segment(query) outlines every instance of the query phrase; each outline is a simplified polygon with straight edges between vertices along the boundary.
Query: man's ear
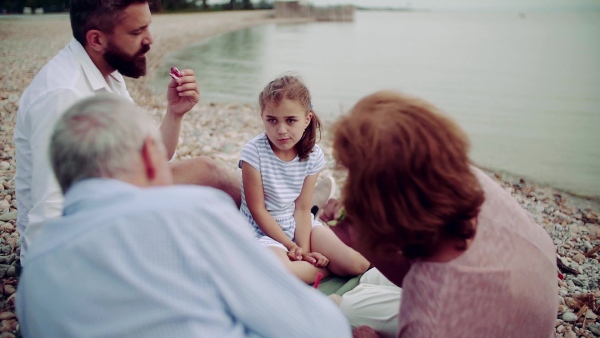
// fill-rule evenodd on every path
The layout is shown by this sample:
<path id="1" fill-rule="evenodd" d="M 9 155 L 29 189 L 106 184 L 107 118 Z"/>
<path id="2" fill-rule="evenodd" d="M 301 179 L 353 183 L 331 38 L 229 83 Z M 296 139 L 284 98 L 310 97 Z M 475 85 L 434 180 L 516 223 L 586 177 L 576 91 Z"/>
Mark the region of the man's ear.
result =
<path id="1" fill-rule="evenodd" d="M 141 152 L 144 169 L 146 176 L 147 181 L 152 181 L 156 178 L 158 170 L 158 158 L 159 154 L 156 143 L 152 137 L 148 136 L 144 139 L 144 143 Z"/>
<path id="2" fill-rule="evenodd" d="M 108 39 L 106 35 L 106 34 L 99 30 L 91 29 L 93 30 L 89 30 L 86 34 L 86 37 L 87 45 L 94 50 L 98 52 L 103 52 L 107 45 Z"/>

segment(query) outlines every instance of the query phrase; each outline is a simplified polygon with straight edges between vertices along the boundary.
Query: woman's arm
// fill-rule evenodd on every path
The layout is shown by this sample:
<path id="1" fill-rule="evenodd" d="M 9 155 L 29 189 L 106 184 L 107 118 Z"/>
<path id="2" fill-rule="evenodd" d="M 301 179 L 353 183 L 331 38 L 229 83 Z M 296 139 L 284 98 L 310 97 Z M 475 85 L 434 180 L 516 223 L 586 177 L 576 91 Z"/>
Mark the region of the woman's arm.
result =
<path id="1" fill-rule="evenodd" d="M 295 207 L 294 216 L 296 223 L 295 238 L 298 245 L 306 255 L 311 252 L 310 243 L 310 235 L 312 228 L 311 215 L 310 211 L 312 206 L 312 197 L 319 174 L 316 174 L 307 176 L 304 181 L 300 194 L 295 202 Z"/>
<path id="2" fill-rule="evenodd" d="M 402 288 L 403 279 L 410 269 L 410 261 L 400 253 L 392 254 L 383 257 L 375 254 L 371 251 L 365 248 L 356 234 L 349 218 L 346 218 L 342 221 L 338 222 L 336 226 L 330 227 L 335 234 L 346 244 L 361 254 L 374 266 L 392 282 Z M 326 222 L 333 220 L 343 206 L 337 199 L 330 199 L 323 208 L 321 219 Z"/>
<path id="3" fill-rule="evenodd" d="M 265 206 L 264 193 L 262 178 L 260 172 L 245 161 L 242 161 L 242 177 L 246 202 L 249 210 L 254 220 L 265 234 L 282 244 L 289 250 L 296 245 L 283 231 L 278 223 L 273 218 L 267 210 Z"/>

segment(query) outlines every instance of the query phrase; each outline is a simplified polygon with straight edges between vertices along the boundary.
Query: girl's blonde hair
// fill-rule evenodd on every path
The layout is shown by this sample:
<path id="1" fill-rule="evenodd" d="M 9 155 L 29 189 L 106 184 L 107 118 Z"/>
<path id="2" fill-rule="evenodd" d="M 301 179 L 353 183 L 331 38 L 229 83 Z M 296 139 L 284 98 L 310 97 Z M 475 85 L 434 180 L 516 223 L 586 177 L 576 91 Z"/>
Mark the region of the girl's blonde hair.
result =
<path id="1" fill-rule="evenodd" d="M 306 113 L 312 112 L 312 117 L 300 141 L 295 145 L 300 161 L 306 160 L 312 151 L 317 141 L 317 132 L 321 139 L 321 124 L 318 117 L 312 108 L 311 97 L 309 90 L 299 77 L 292 75 L 283 75 L 270 82 L 259 95 L 259 103 L 262 114 L 265 109 L 269 104 L 276 105 L 280 104 L 285 99 L 292 100 L 299 103 L 306 109 Z"/>
<path id="2" fill-rule="evenodd" d="M 392 92 L 383 91 L 365 97 L 354 106 L 348 115 L 341 118 L 334 127 L 334 155 L 338 163 L 348 169 L 348 176 L 342 192 L 342 200 L 349 218 L 353 223 L 359 236 L 366 246 L 376 252 L 400 252 L 408 258 L 424 258 L 432 254 L 442 241 L 457 239 L 457 249 L 466 250 L 466 240 L 474 236 L 473 218 L 477 216 L 484 199 L 484 194 L 471 168 L 468 156 L 469 142 L 463 131 L 452 121 L 443 115 L 433 106 L 421 100 Z"/>

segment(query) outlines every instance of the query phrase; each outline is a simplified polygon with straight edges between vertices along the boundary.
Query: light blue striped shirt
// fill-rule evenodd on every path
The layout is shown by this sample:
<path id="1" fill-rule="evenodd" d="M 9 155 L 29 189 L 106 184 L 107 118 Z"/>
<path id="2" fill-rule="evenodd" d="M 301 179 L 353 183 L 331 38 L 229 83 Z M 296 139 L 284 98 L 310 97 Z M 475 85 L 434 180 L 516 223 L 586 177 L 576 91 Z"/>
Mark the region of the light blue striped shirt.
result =
<path id="1" fill-rule="evenodd" d="M 32 244 L 29 259 L 22 272 L 17 295 L 17 312 L 24 337 L 311 337 L 351 337 L 350 327 L 338 308 L 328 299 L 287 272 L 276 258 L 256 242 L 232 201 L 225 193 L 209 188 L 181 186 L 142 189 L 117 180 L 105 179 L 89 179 L 76 184 L 66 193 L 64 217 L 47 222 Z"/>
<path id="2" fill-rule="evenodd" d="M 260 172 L 263 185 L 265 205 L 267 210 L 274 219 L 287 223 L 292 222 L 295 209 L 295 202 L 301 192 L 304 181 L 307 176 L 319 173 L 325 166 L 324 156 L 320 147 L 315 145 L 307 160 L 300 161 L 298 156 L 291 161 L 286 162 L 278 158 L 273 151 L 264 132 L 247 143 L 242 150 L 241 160 L 247 163 Z M 250 215 L 246 201 L 244 188 L 242 184 L 242 200 L 241 209 L 244 214 Z M 249 219 L 250 223 L 254 226 L 258 236 L 264 235 L 253 220 Z"/>

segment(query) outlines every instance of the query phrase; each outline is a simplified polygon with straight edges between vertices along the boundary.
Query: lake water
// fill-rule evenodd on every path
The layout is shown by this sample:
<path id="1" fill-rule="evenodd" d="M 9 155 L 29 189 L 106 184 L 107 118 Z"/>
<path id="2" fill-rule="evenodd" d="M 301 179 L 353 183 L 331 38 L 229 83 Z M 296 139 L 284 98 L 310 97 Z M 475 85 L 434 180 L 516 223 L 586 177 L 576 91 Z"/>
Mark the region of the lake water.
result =
<path id="1" fill-rule="evenodd" d="M 454 118 L 469 133 L 473 146 L 471 155 L 475 162 L 483 166 L 506 171 L 584 195 L 600 196 L 600 12 L 531 13 L 417 12 L 359 12 L 354 23 L 324 23 L 268 25 L 228 33 L 169 56 L 164 67 L 173 64 L 194 69 L 200 81 L 203 101 L 256 103 L 258 94 L 271 79 L 286 71 L 296 71 L 302 75 L 313 94 L 315 110 L 327 119 L 332 119 L 349 108 L 361 97 L 381 89 L 395 89 L 427 99 Z M 167 77 L 155 80 L 157 85 L 164 86 Z M 166 68 L 159 73 L 168 74 Z"/>

